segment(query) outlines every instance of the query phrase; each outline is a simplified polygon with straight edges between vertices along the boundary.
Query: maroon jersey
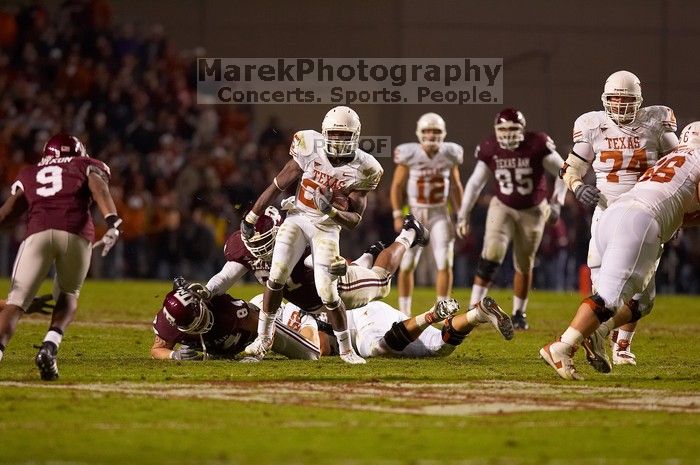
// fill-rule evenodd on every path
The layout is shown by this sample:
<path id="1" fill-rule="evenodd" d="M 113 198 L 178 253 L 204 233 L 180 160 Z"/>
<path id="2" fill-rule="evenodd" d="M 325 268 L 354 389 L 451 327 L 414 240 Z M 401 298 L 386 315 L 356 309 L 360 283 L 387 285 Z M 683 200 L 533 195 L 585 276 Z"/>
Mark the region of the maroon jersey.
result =
<path id="1" fill-rule="evenodd" d="M 496 184 L 496 195 L 501 202 L 514 209 L 523 209 L 535 206 L 547 197 L 547 184 L 543 159 L 555 149 L 554 144 L 547 134 L 541 133 L 526 132 L 524 139 L 515 150 L 502 149 L 493 135 L 483 140 L 476 150 L 475 156 L 489 167 L 494 174 Z"/>
<path id="2" fill-rule="evenodd" d="M 213 327 L 203 337 L 207 352 L 219 356 L 232 357 L 242 351 L 257 335 L 258 309 L 244 301 L 236 299 L 227 294 L 211 298 L 209 305 L 213 315 Z M 168 343 L 175 344 L 179 343 L 195 347 L 201 346 L 199 335 L 187 334 L 182 332 L 168 322 L 162 309 L 153 320 L 153 329 L 156 335 Z"/>
<path id="3" fill-rule="evenodd" d="M 93 200 L 88 185 L 88 175 L 92 168 L 109 177 L 109 168 L 101 161 L 87 157 L 65 157 L 59 158 L 45 157 L 36 165 L 26 167 L 20 171 L 16 182 L 13 186 L 13 193 L 17 187 L 23 191 L 28 203 L 27 236 L 49 229 L 63 230 L 83 237 L 90 241 L 94 240 L 94 227 L 89 208 Z"/>
<path id="4" fill-rule="evenodd" d="M 314 311 L 323 305 L 321 300 L 316 290 L 313 269 L 305 266 L 303 262 L 310 254 L 308 246 L 300 259 L 294 267 L 290 276 L 285 285 L 283 297 L 288 301 L 307 311 Z M 254 274 L 259 283 L 265 284 L 269 276 L 271 262 L 253 257 L 243 243 L 241 238 L 240 231 L 235 231 L 227 240 L 224 250 L 227 261 L 233 261 L 241 264 Z"/>

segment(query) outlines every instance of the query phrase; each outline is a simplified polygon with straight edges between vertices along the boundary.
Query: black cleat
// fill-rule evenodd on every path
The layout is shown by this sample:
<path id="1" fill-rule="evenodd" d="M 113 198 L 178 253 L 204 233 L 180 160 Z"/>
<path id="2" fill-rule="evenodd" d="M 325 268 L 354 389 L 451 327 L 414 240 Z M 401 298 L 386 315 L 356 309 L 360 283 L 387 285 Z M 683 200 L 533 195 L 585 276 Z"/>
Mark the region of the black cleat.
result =
<path id="1" fill-rule="evenodd" d="M 427 228 L 420 222 L 411 214 L 409 214 L 404 217 L 403 229 L 406 230 L 412 229 L 416 231 L 416 235 L 411 247 L 413 247 L 417 245 L 423 247 L 429 245 L 430 234 Z"/>
<path id="2" fill-rule="evenodd" d="M 386 245 L 381 241 L 377 241 L 368 248 L 365 252 L 370 254 L 373 256 L 374 260 L 376 260 L 378 256 L 386 247 Z"/>
<path id="3" fill-rule="evenodd" d="M 526 314 L 519 310 L 514 314 L 512 315 L 511 320 L 513 324 L 513 328 L 516 330 L 529 330 L 529 325 L 527 321 Z"/>
<path id="4" fill-rule="evenodd" d="M 57 350 L 55 344 L 48 342 L 44 342 L 36 355 L 35 362 L 40 371 L 41 379 L 47 381 L 52 381 L 58 379 L 59 375 L 56 360 L 56 352 Z"/>

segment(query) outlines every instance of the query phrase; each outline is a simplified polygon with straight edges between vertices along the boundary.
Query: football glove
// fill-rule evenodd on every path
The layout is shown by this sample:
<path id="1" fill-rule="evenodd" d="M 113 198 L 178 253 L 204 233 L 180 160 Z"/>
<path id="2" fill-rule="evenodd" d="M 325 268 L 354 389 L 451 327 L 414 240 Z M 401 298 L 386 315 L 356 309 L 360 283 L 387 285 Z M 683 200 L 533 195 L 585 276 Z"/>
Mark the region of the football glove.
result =
<path id="1" fill-rule="evenodd" d="M 601 193 L 599 189 L 595 186 L 586 184 L 582 184 L 578 187 L 577 187 L 574 193 L 576 199 L 581 203 L 587 206 L 592 207 L 596 207 L 600 199 Z"/>
<path id="2" fill-rule="evenodd" d="M 203 356 L 197 352 L 197 351 L 190 347 L 183 344 L 179 349 L 172 352 L 171 357 L 172 360 L 184 361 L 197 360 L 202 360 Z"/>
<path id="3" fill-rule="evenodd" d="M 330 214 L 333 208 L 332 204 L 333 192 L 331 188 L 326 189 L 325 192 L 319 186 L 314 192 L 314 201 L 316 206 L 318 210 L 325 214 Z"/>
<path id="4" fill-rule="evenodd" d="M 122 220 L 115 214 L 111 214 L 104 218 L 109 228 L 99 241 L 93 244 L 92 249 L 95 249 L 101 246 L 103 247 L 101 254 L 102 257 L 105 257 L 115 245 L 120 235 L 119 227 L 122 223 Z"/>
<path id="5" fill-rule="evenodd" d="M 458 238 L 462 239 L 468 236 L 470 229 L 469 221 L 469 217 L 466 217 L 457 219 L 456 232 Z"/>
<path id="6" fill-rule="evenodd" d="M 46 294 L 34 298 L 29 306 L 25 312 L 27 314 L 37 313 L 47 315 L 51 314 L 55 306 L 54 304 L 49 303 L 54 297 L 50 294 Z"/>
<path id="7" fill-rule="evenodd" d="M 555 224 L 558 220 L 560 218 L 561 212 L 561 204 L 555 203 L 550 203 L 549 206 L 550 207 L 549 211 L 549 215 L 547 219 L 547 223 L 551 225 Z"/>
<path id="8" fill-rule="evenodd" d="M 329 267 L 329 271 L 331 275 L 341 277 L 346 275 L 348 266 L 346 259 L 341 256 L 337 256 L 331 263 Z"/>

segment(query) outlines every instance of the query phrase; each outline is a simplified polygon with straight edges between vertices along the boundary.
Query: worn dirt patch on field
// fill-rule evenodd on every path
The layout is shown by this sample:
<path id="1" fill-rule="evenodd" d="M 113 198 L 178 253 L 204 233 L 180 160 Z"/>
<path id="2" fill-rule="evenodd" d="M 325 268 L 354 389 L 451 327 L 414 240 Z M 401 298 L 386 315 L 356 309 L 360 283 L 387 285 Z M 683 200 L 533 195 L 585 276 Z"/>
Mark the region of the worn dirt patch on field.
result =
<path id="1" fill-rule="evenodd" d="M 640 390 L 625 388 L 601 388 L 575 384 L 560 385 L 494 380 L 447 384 L 434 384 L 385 382 L 342 383 L 300 382 L 228 382 L 193 384 L 123 383 L 105 384 L 101 383 L 79 384 L 46 384 L 15 382 L 0 382 L 0 387 L 18 387 L 57 390 L 86 391 L 95 394 L 105 393 L 168 398 L 195 398 L 242 402 L 255 402 L 393 413 L 441 416 L 463 416 L 536 411 L 586 410 L 597 409 L 700 413 L 700 393 L 656 390 Z"/>

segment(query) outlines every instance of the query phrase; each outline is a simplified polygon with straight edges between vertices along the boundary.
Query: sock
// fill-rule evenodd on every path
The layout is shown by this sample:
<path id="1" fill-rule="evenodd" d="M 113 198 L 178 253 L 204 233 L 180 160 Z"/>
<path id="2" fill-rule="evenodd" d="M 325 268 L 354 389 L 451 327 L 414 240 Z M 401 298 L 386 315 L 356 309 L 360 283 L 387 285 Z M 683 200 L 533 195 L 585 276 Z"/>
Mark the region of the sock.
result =
<path id="1" fill-rule="evenodd" d="M 578 347 L 583 340 L 583 336 L 581 332 L 577 330 L 572 327 L 568 327 L 566 331 L 563 334 L 560 339 L 563 343 L 567 344 L 573 347 Z"/>
<path id="2" fill-rule="evenodd" d="M 411 310 L 412 297 L 411 296 L 403 297 L 399 296 L 399 308 L 401 312 L 405 315 L 410 317 L 412 313 Z"/>
<path id="3" fill-rule="evenodd" d="M 260 311 L 259 315 L 258 326 L 257 333 L 258 331 L 258 336 L 264 336 L 272 340 L 273 335 L 275 316 L 269 314 L 264 311 Z"/>
<path id="4" fill-rule="evenodd" d="M 610 334 L 610 332 L 614 329 L 615 323 L 613 318 L 611 318 L 604 322 L 603 322 L 597 330 L 601 336 L 606 337 Z"/>
<path id="5" fill-rule="evenodd" d="M 484 323 L 488 322 L 488 318 L 483 315 L 479 307 L 477 307 L 470 310 L 466 313 L 467 322 L 471 325 L 477 326 Z"/>
<path id="6" fill-rule="evenodd" d="M 429 310 L 415 317 L 416 324 L 421 331 L 425 330 L 429 326 L 437 322 L 437 318 L 434 312 L 434 307 Z"/>
<path id="7" fill-rule="evenodd" d="M 631 345 L 632 339 L 634 335 L 634 331 L 631 332 L 620 329 L 618 329 L 618 333 L 616 343 L 618 346 L 618 350 L 629 350 L 629 346 Z M 627 344 L 619 344 L 623 341 L 627 341 Z"/>
<path id="8" fill-rule="evenodd" d="M 0 346 L 0 361 L 1 361 L 4 355 L 4 352 L 5 348 L 1 343 Z"/>
<path id="9" fill-rule="evenodd" d="M 355 259 L 352 263 L 355 265 L 361 266 L 365 268 L 371 268 L 373 265 L 374 261 L 374 257 L 369 253 L 363 253 L 359 258 Z"/>
<path id="10" fill-rule="evenodd" d="M 522 299 L 514 295 L 513 298 L 513 309 L 512 314 L 515 315 L 518 310 L 525 314 L 528 301 L 528 298 L 526 298 Z"/>
<path id="11" fill-rule="evenodd" d="M 410 248 L 415 239 L 416 231 L 412 229 L 404 230 L 396 237 L 395 242 L 398 242 L 404 245 L 406 249 Z"/>
<path id="12" fill-rule="evenodd" d="M 437 302 L 444 301 L 442 300 L 446 300 L 450 297 L 448 296 L 444 296 L 440 295 L 438 296 L 437 297 Z"/>
<path id="13" fill-rule="evenodd" d="M 57 350 L 63 338 L 63 332 L 59 328 L 51 327 L 44 338 L 43 342 L 49 342 L 53 343 L 56 347 Z"/>
<path id="14" fill-rule="evenodd" d="M 334 335 L 335 335 L 338 342 L 339 354 L 346 354 L 352 352 L 353 350 L 351 343 L 350 334 L 348 330 L 343 331 L 334 331 Z"/>
<path id="15" fill-rule="evenodd" d="M 482 300 L 486 295 L 488 291 L 488 287 L 473 284 L 472 289 L 469 306 L 471 308 Z"/>

